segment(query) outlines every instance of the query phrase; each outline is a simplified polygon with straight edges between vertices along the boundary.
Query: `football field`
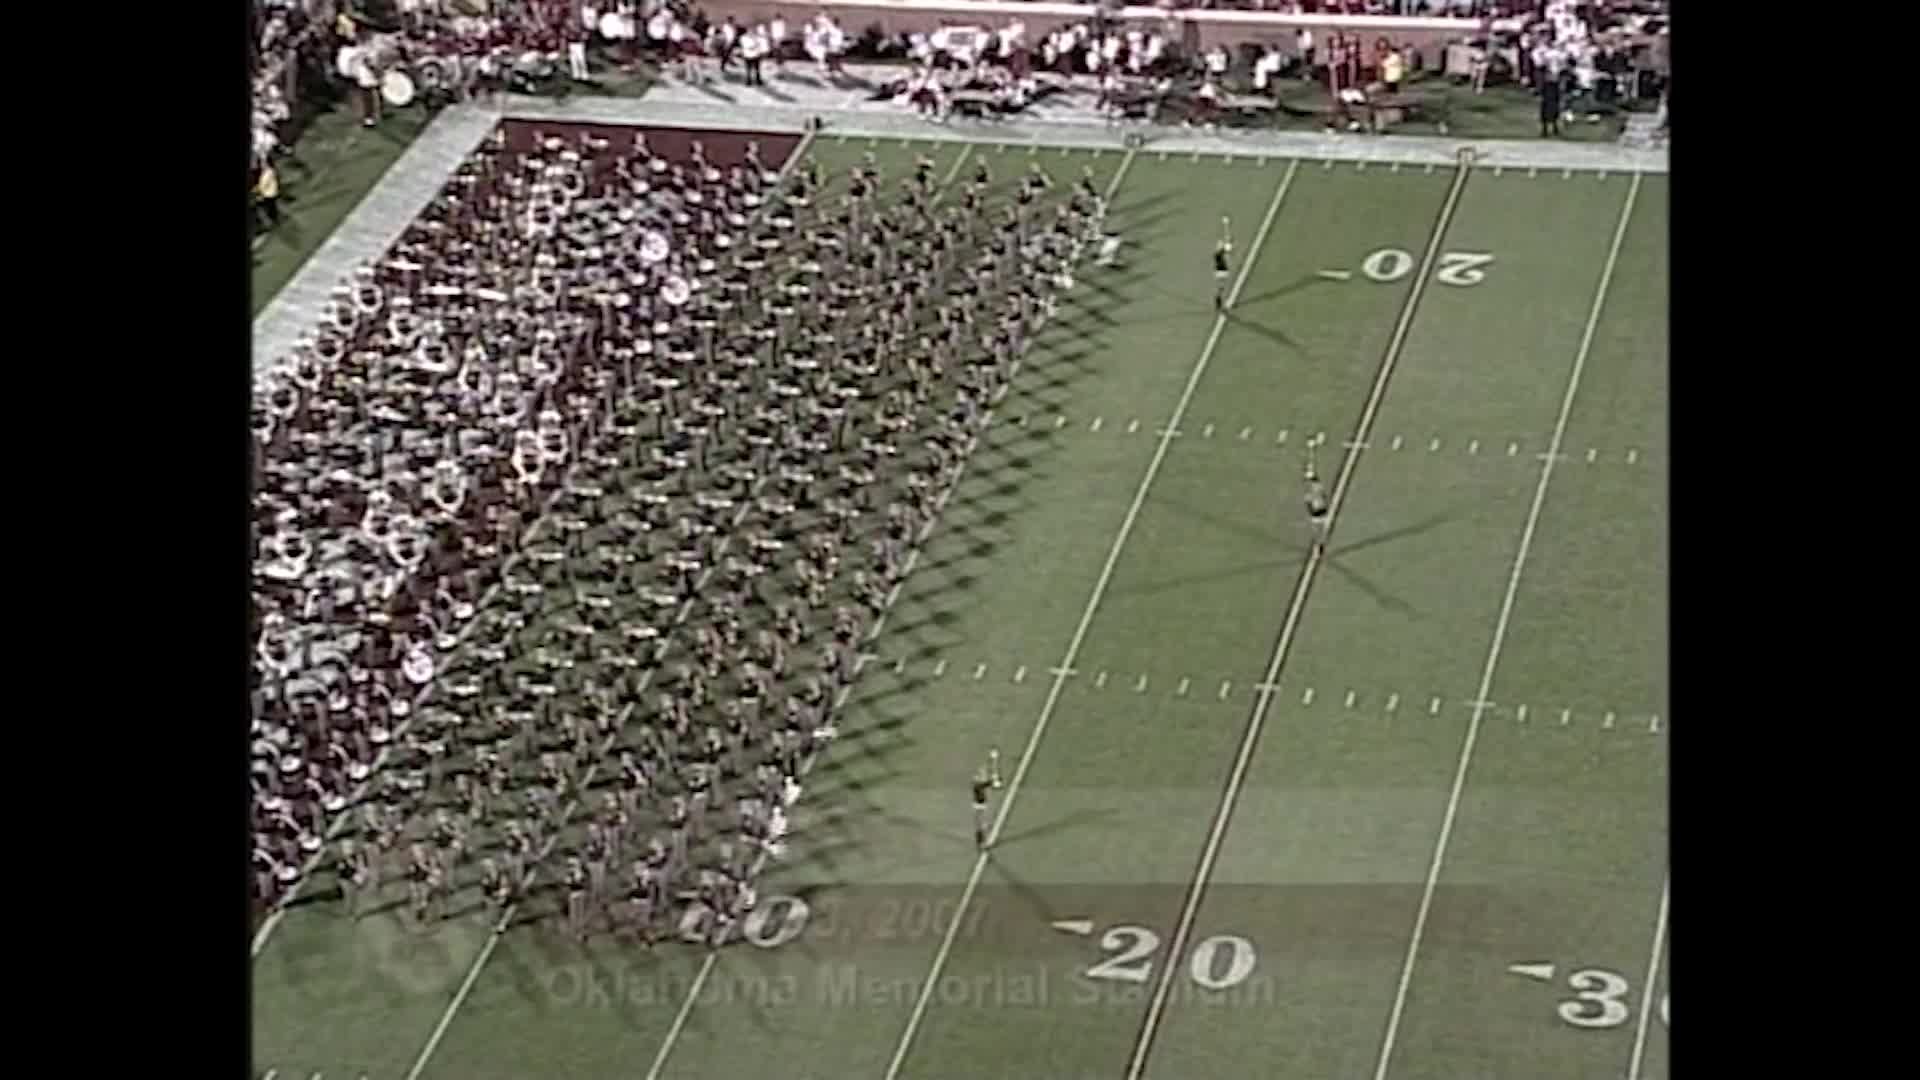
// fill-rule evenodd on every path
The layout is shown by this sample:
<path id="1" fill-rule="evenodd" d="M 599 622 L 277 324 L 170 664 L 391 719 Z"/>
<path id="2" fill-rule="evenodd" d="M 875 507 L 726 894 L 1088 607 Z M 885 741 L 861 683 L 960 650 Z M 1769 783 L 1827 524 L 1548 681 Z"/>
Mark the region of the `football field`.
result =
<path id="1" fill-rule="evenodd" d="M 1666 1080 L 1667 1034 L 1667 560 L 1668 182 L 1664 175 L 906 141 L 820 135 L 808 150 L 834 175 L 873 153 L 894 187 L 923 153 L 955 184 L 985 158 L 1002 184 L 1039 162 L 1063 189 L 1087 167 L 1110 196 L 1109 230 L 1123 239 L 1117 266 L 1086 267 L 1025 361 L 869 650 L 833 746 L 808 778 L 786 859 L 771 866 L 743 939 L 719 949 L 675 942 L 644 951 L 534 923 L 496 935 L 477 909 L 418 934 L 387 913 L 350 922 L 331 899 L 292 907 L 253 962 L 255 1074 L 280 1080 L 600 1078 L 1342 1080 L 1460 1080 L 1467 1077 Z M 992 748 L 1002 763 L 991 851 L 975 851 L 966 781 Z M 1333 498 L 1332 538 L 1316 555 L 1302 498 L 1310 461 Z M 1210 256 L 1226 217 L 1234 244 L 1230 311 L 1216 315 Z"/>

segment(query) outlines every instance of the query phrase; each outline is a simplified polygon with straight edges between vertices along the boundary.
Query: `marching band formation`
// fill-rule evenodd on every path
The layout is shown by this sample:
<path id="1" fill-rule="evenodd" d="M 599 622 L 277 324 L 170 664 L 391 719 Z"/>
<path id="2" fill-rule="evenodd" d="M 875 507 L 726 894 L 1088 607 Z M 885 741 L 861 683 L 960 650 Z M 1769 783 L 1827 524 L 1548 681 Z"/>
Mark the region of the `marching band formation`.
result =
<path id="1" fill-rule="evenodd" d="M 752 881 L 769 858 L 779 858 L 810 760 L 836 736 L 834 715 L 859 667 L 858 648 L 882 615 L 1032 334 L 1048 318 L 1104 211 L 1090 173 L 1062 192 L 1036 165 L 1003 192 L 982 161 L 948 199 L 930 159 L 895 180 L 868 163 L 834 179 L 809 160 L 782 177 L 749 144 L 743 162 L 723 168 L 695 141 L 688 161 L 667 161 L 643 137 L 545 134 L 520 155 L 496 132 L 389 253 L 338 289 L 322 326 L 258 386 L 256 406 L 254 819 L 257 898 L 267 907 L 287 898 L 337 835 L 333 868 L 352 912 L 366 912 L 402 880 L 413 917 L 434 919 L 456 891 L 476 884 L 502 910 L 551 882 L 575 934 L 610 929 L 648 941 L 675 925 L 721 941 L 754 902 Z"/>

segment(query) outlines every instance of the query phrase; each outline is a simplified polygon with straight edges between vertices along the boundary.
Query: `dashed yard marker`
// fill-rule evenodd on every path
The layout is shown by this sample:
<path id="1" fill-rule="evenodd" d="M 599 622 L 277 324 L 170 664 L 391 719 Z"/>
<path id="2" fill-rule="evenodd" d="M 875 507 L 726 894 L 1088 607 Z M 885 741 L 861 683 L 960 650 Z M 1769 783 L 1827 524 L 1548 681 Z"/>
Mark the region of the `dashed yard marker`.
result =
<path id="1" fill-rule="evenodd" d="M 1187 694 L 1190 684 L 1189 678 L 1183 677 L 1178 685 L 1176 692 L 1176 696 L 1183 697 Z"/>
<path id="2" fill-rule="evenodd" d="M 1083 936 L 1091 936 L 1094 926 L 1093 921 L 1088 919 L 1069 919 L 1055 921 L 1051 923 L 1052 928 L 1058 931 Z"/>
<path id="3" fill-rule="evenodd" d="M 1025 665 L 1020 665 L 1016 670 L 1013 677 L 1013 683 L 1023 683 L 1026 675 L 1027 669 Z"/>
<path id="4" fill-rule="evenodd" d="M 934 670 L 935 677 L 943 676 L 947 668 L 949 662 L 946 658 L 942 658 L 937 663 Z"/>
<path id="5" fill-rule="evenodd" d="M 1103 425 L 1103 417 L 1095 417 L 1090 425 L 1090 432 L 1098 432 Z"/>

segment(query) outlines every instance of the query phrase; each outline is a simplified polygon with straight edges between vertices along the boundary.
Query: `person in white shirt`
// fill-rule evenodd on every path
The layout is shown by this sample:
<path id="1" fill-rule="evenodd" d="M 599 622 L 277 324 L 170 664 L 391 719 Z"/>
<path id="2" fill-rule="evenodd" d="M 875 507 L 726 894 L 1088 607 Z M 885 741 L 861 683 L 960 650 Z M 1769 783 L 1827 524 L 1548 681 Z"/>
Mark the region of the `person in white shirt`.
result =
<path id="1" fill-rule="evenodd" d="M 776 77 L 785 75 L 784 56 L 788 34 L 788 27 L 783 17 L 777 14 L 767 26 L 766 35 L 769 50 L 768 55 L 772 58 Z"/>
<path id="2" fill-rule="evenodd" d="M 754 26 L 742 36 L 739 43 L 739 52 L 744 68 L 746 86 L 760 86 L 765 84 L 762 72 L 762 63 L 768 52 L 768 44 L 765 28 L 761 26 Z"/>
<path id="3" fill-rule="evenodd" d="M 1313 80 L 1315 65 L 1315 40 L 1310 28 L 1302 27 L 1298 33 L 1296 39 L 1296 48 L 1301 60 L 1301 75 L 1303 79 Z"/>

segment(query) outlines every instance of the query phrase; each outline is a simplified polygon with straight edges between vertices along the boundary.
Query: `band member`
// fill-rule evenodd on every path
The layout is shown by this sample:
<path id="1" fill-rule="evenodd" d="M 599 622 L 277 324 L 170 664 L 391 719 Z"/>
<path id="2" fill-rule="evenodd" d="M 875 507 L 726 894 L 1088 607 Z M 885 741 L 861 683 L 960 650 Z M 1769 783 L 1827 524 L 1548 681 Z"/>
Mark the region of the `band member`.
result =
<path id="1" fill-rule="evenodd" d="M 989 811 L 990 794 L 993 787 L 993 779 L 988 767 L 983 765 L 975 772 L 970 787 L 976 845 L 982 852 L 988 847 L 990 826 Z"/>
<path id="2" fill-rule="evenodd" d="M 339 871 L 340 888 L 349 917 L 358 918 L 362 911 L 362 904 L 372 882 L 371 860 L 366 848 L 348 839 L 341 844 Z"/>
<path id="3" fill-rule="evenodd" d="M 569 859 L 563 881 L 566 899 L 566 917 L 569 930 L 577 937 L 584 940 L 587 935 L 589 905 L 590 874 L 586 866 L 577 856 Z"/>
<path id="4" fill-rule="evenodd" d="M 1314 471 L 1310 468 L 1306 476 L 1306 489 L 1304 499 L 1313 536 L 1313 552 L 1324 557 L 1327 537 L 1330 529 L 1330 503 L 1327 493 Z"/>
<path id="5" fill-rule="evenodd" d="M 1230 273 L 1230 260 L 1233 248 L 1232 244 L 1230 219 L 1223 216 L 1221 220 L 1222 234 L 1215 246 L 1212 258 L 1212 271 L 1216 282 L 1215 305 L 1217 311 L 1225 311 L 1227 284 Z"/>

